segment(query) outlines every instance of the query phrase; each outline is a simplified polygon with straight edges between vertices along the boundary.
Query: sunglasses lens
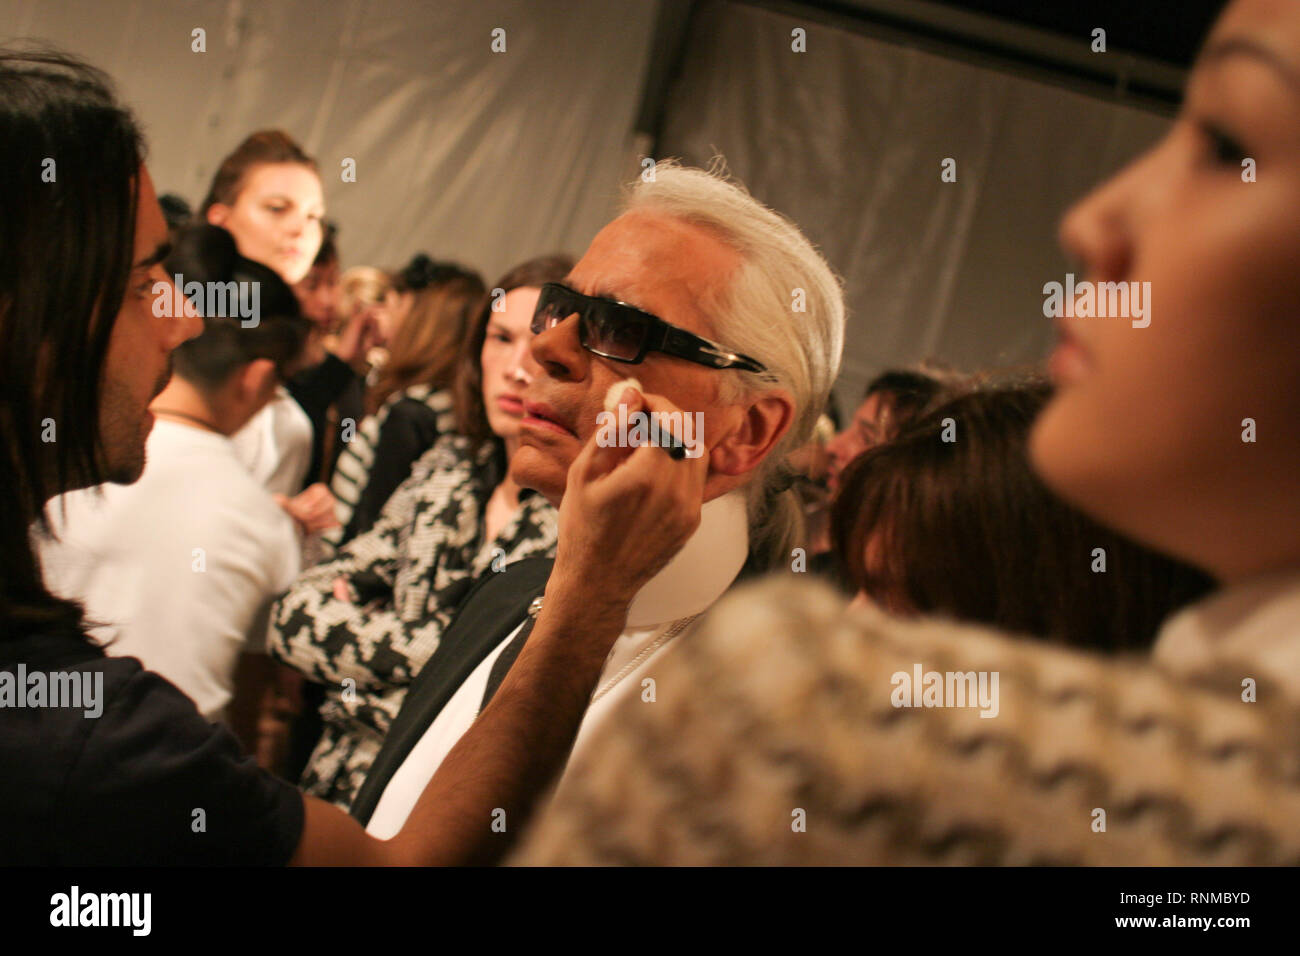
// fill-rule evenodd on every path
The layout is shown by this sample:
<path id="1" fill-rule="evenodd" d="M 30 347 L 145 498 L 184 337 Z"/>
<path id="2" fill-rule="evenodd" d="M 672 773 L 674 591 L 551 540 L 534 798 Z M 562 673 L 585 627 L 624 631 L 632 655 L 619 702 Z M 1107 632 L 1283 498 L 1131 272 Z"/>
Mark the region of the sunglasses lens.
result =
<path id="1" fill-rule="evenodd" d="M 643 317 L 611 304 L 600 303 L 593 309 L 586 324 L 590 338 L 589 347 L 605 356 L 624 361 L 635 362 L 640 354 L 648 329 L 647 323 Z"/>
<path id="2" fill-rule="evenodd" d="M 559 290 L 545 289 L 539 299 L 535 311 L 530 328 L 532 333 L 538 334 L 558 324 L 575 311 L 578 311 L 574 304 L 566 301 L 567 297 Z"/>

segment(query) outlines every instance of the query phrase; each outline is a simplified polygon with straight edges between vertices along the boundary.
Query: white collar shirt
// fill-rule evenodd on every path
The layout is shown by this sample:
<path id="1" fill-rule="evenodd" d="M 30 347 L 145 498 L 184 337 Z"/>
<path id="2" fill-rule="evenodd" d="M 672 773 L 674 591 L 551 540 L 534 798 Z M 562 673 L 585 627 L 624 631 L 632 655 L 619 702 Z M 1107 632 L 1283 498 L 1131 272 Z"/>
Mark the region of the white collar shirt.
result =
<path id="1" fill-rule="evenodd" d="M 704 504 L 699 527 L 672 560 L 637 593 L 629 608 L 626 628 L 613 644 L 578 733 L 572 753 L 576 753 L 617 704 L 633 692 L 651 700 L 653 684 L 644 684 L 661 656 L 684 632 L 683 622 L 705 611 L 730 587 L 744 565 L 748 552 L 748 520 L 744 492 L 735 491 Z M 367 827 L 367 832 L 384 840 L 399 832 L 424 789 L 448 753 L 476 719 L 493 663 L 518 632 L 518 626 L 480 663 L 443 708 L 387 784 Z"/>

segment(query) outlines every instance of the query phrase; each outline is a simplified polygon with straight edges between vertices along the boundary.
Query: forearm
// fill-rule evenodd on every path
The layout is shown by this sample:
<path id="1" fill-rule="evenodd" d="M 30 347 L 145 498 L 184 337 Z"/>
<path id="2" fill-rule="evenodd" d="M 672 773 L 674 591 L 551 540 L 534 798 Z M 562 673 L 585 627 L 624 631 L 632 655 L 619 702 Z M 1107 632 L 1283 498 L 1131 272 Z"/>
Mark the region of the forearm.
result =
<path id="1" fill-rule="evenodd" d="M 420 798 L 402 831 L 391 841 L 392 847 L 406 862 L 423 865 L 491 864 L 509 851 L 540 796 L 565 763 L 613 641 L 625 626 L 626 610 L 565 606 L 559 600 L 543 610 L 529 639 L 486 710 L 450 752 Z"/>

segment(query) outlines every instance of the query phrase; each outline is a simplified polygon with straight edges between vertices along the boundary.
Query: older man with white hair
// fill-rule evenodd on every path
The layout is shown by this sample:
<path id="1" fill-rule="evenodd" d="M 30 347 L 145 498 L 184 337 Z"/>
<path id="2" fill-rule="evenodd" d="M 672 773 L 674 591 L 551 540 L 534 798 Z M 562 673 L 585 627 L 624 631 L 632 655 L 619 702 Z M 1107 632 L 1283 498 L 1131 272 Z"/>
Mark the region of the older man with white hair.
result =
<path id="1" fill-rule="evenodd" d="M 564 283 L 544 286 L 534 319 L 532 352 L 542 370 L 526 392 L 521 445 L 511 465 L 516 482 L 543 494 L 562 510 L 556 567 L 526 562 L 480 583 L 418 677 L 352 809 L 371 834 L 384 839 L 400 831 L 432 775 L 489 702 L 528 640 L 532 620 L 549 597 L 580 603 L 584 621 L 616 634 L 580 724 L 575 749 L 618 701 L 635 696 L 654 701 L 656 666 L 677 641 L 688 640 L 690 624 L 728 589 L 746 566 L 757 572 L 783 565 L 802 540 L 801 516 L 782 465 L 785 452 L 808 441 L 838 371 L 845 329 L 841 284 L 810 242 L 789 222 L 716 173 L 660 162 L 652 179 L 635 184 L 623 213 L 600 232 Z M 630 573 L 643 542 L 615 533 L 624 515 L 608 505 L 613 486 L 589 481 L 595 476 L 612 476 L 636 458 L 651 461 L 668 492 L 647 491 L 632 507 L 680 512 L 683 499 L 699 502 L 699 525 L 665 565 Z M 702 442 L 703 454 L 674 454 L 671 439 L 619 448 L 600 427 L 619 404 L 622 417 L 681 424 L 683 414 L 700 427 L 677 441 Z M 556 580 L 578 567 L 584 568 L 583 580 Z M 500 818 L 490 823 L 503 831 L 511 824 Z M 542 711 L 539 722 L 558 717 Z"/>

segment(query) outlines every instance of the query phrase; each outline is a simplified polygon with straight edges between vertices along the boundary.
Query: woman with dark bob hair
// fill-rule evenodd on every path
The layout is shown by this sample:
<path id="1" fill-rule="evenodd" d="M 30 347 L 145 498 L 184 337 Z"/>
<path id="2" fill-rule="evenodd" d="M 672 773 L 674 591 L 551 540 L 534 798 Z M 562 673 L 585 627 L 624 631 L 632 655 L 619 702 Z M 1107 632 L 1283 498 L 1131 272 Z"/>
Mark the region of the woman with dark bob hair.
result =
<path id="1" fill-rule="evenodd" d="M 936 614 L 1077 646 L 1119 650 L 1149 648 L 1162 621 L 1173 611 L 1204 594 L 1212 584 L 1206 576 L 1106 529 L 1051 494 L 1030 468 L 1025 449 L 1031 426 L 1051 397 L 1051 386 L 1041 380 L 984 384 L 949 399 L 906 426 L 892 439 L 859 455 L 846 469 L 833 509 L 834 550 L 841 572 L 859 598 L 900 614 Z"/>

